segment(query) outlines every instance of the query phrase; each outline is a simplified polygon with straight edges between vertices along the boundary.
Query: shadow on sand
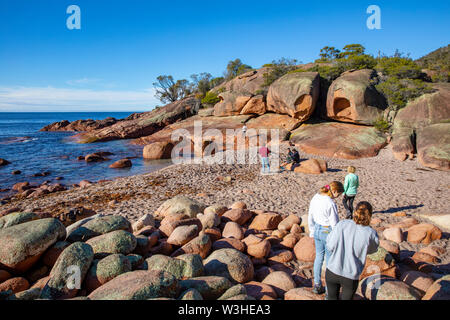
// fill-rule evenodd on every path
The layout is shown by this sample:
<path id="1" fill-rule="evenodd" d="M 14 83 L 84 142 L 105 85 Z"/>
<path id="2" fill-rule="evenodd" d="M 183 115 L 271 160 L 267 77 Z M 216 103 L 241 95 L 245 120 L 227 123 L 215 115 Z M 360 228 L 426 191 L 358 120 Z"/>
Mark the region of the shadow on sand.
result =
<path id="1" fill-rule="evenodd" d="M 399 207 L 394 208 L 390 208 L 386 210 L 382 211 L 376 211 L 373 213 L 385 213 L 383 214 L 390 213 L 394 213 L 403 211 L 412 210 L 424 207 L 424 205 L 422 204 L 418 205 L 414 205 Z"/>

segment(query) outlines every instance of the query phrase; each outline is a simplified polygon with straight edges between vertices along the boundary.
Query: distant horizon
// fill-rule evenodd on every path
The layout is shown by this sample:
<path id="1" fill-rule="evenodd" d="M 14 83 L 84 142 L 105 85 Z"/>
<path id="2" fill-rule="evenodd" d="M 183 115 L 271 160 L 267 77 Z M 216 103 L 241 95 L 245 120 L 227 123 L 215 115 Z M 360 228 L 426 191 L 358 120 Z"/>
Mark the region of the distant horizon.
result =
<path id="1" fill-rule="evenodd" d="M 98 1 L 78 0 L 74 2 L 46 0 L 36 1 L 17 0 L 0 2 L 0 71 L 0 112 L 92 112 L 110 112 L 149 111 L 162 104 L 155 96 L 153 84 L 159 75 L 171 75 L 176 79 L 189 79 L 192 74 L 209 73 L 215 77 L 221 76 L 229 61 L 238 58 L 244 63 L 256 68 L 281 58 L 295 59 L 300 63 L 314 62 L 319 56 L 320 48 L 331 46 L 341 49 L 347 44 L 360 43 L 366 48 L 366 53 L 376 56 L 380 53 L 392 56 L 397 49 L 415 60 L 447 44 L 450 31 L 450 2 L 435 0 L 426 1 L 408 0 L 347 1 L 343 2 L 327 1 L 316 2 L 296 0 L 286 0 L 275 4 L 271 0 L 247 1 L 229 0 L 225 7 L 219 2 L 208 3 L 174 0 L 170 3 L 149 1 L 123 0 Z M 372 3 L 380 7 L 381 13 L 381 29 L 368 29 L 367 21 L 370 16 L 366 11 Z M 74 4 L 80 8 L 80 29 L 69 29 L 67 23 L 71 15 L 67 13 L 68 7 Z"/>

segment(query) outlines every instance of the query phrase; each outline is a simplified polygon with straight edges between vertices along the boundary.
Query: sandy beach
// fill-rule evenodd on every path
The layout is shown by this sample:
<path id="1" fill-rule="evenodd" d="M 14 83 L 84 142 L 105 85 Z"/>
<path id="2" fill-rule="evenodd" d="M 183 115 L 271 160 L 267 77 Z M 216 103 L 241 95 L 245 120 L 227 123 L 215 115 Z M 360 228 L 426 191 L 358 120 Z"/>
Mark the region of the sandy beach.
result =
<path id="1" fill-rule="evenodd" d="M 394 159 L 391 151 L 386 148 L 381 151 L 378 157 L 355 160 L 345 160 L 322 158 L 328 162 L 328 172 L 320 175 L 312 175 L 290 172 L 268 175 L 261 175 L 259 165 L 207 165 L 185 164 L 173 165 L 149 174 L 134 176 L 98 183 L 83 189 L 79 188 L 47 195 L 38 199 L 14 200 L 0 208 L 4 210 L 15 207 L 25 211 L 46 212 L 56 216 L 73 208 L 82 207 L 104 214 L 119 214 L 133 222 L 146 213 L 153 213 L 164 201 L 177 195 L 184 195 L 200 201 L 206 205 L 220 204 L 229 206 L 236 201 L 244 201 L 250 209 L 258 209 L 302 216 L 307 213 L 310 200 L 321 187 L 334 180 L 344 181 L 347 166 L 352 165 L 356 167 L 360 180 L 360 188 L 355 203 L 365 200 L 370 202 L 374 208 L 375 216 L 383 221 L 380 227 L 398 222 L 400 218 L 392 216 L 393 213 L 404 212 L 409 215 L 413 215 L 421 222 L 430 215 L 440 216 L 444 219 L 435 219 L 442 230 L 448 232 L 448 220 L 444 216 L 448 214 L 450 199 L 450 175 L 445 172 L 423 168 L 415 159 L 401 162 Z M 444 233 L 444 237 L 436 245 L 444 246 L 448 253 L 442 257 L 442 264 L 450 262 L 450 244 L 448 233 Z M 341 216 L 345 213 L 341 196 L 337 201 L 339 212 Z M 288 144 L 280 144 L 280 154 L 286 154 Z M 321 158 L 300 153 L 302 159 Z M 406 241 L 401 246 L 411 246 Z M 413 249 L 404 247 L 405 250 Z"/>

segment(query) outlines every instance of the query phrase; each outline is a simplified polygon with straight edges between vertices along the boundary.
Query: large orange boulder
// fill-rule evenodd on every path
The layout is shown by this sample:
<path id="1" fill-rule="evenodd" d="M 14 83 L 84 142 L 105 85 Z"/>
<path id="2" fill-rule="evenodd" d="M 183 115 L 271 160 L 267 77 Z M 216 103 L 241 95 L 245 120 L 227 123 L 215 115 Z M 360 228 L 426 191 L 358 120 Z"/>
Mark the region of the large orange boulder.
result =
<path id="1" fill-rule="evenodd" d="M 266 103 L 264 95 L 256 95 L 251 98 L 245 105 L 242 109 L 240 113 L 242 115 L 251 115 L 249 114 L 263 115 L 266 111 Z"/>
<path id="2" fill-rule="evenodd" d="M 290 231 L 293 225 L 296 224 L 300 225 L 301 223 L 301 218 L 294 214 L 290 214 L 289 216 L 282 220 L 278 226 L 278 228 L 279 230 Z"/>
<path id="3" fill-rule="evenodd" d="M 230 222 L 235 222 L 240 225 L 244 225 L 248 220 L 252 218 L 253 215 L 251 211 L 244 209 L 233 209 L 226 212 L 222 215 L 222 221 L 227 222 L 232 221 Z"/>
<path id="4" fill-rule="evenodd" d="M 269 88 L 267 99 L 267 110 L 277 113 L 286 114 L 294 118 L 304 121 L 308 120 L 312 113 L 314 112 L 319 94 L 320 79 L 318 72 L 298 72 L 296 73 L 290 73 L 283 76 L 274 82 Z"/>
<path id="5" fill-rule="evenodd" d="M 265 212 L 257 215 L 255 217 L 252 222 L 249 226 L 249 229 L 260 230 L 274 230 L 278 228 L 278 225 L 283 219 L 281 215 L 277 213 L 271 212 Z"/>
<path id="6" fill-rule="evenodd" d="M 385 98 L 376 89 L 373 83 L 377 81 L 377 73 L 373 70 L 366 69 L 362 70 L 350 71 L 344 73 L 332 83 L 328 91 L 327 102 L 327 116 L 332 119 L 339 121 L 361 124 L 371 125 L 382 116 L 384 111 L 388 106 Z"/>
<path id="7" fill-rule="evenodd" d="M 416 243 L 429 244 L 436 240 L 441 239 L 442 235 L 442 231 L 437 227 L 431 224 L 426 223 L 422 223 L 411 227 L 408 230 L 408 234 L 407 241 L 412 243 Z"/>
<path id="8" fill-rule="evenodd" d="M 267 257 L 270 252 L 271 246 L 270 242 L 266 240 L 264 240 L 260 242 L 255 244 L 249 245 L 247 248 L 247 253 L 251 256 L 255 258 L 263 258 Z"/>
<path id="9" fill-rule="evenodd" d="M 416 144 L 418 152 L 418 161 L 424 166 L 445 171 L 450 171 L 450 135 L 448 134 L 450 131 L 450 123 L 441 123 L 428 126 L 418 131 L 417 134 Z"/>
<path id="10" fill-rule="evenodd" d="M 397 243 L 401 243 L 403 240 L 403 233 L 401 228 L 397 227 L 391 227 L 393 228 L 388 228 L 383 231 L 383 235 L 387 240 L 392 241 Z"/>
<path id="11" fill-rule="evenodd" d="M 236 77 L 235 78 L 220 85 L 212 90 L 213 92 L 217 93 L 220 100 L 214 107 L 214 116 L 230 116 L 234 115 L 255 113 L 260 114 L 265 112 L 265 99 L 259 92 L 263 87 L 264 81 L 264 73 L 267 72 L 267 68 L 262 68 L 257 70 L 252 70 Z"/>
<path id="12" fill-rule="evenodd" d="M 394 120 L 393 131 L 392 148 L 395 158 L 402 160 L 413 157 L 416 152 L 418 153 L 418 158 L 422 165 L 441 170 L 450 170 L 450 150 L 448 150 L 449 143 L 448 138 L 450 114 L 450 84 L 447 83 L 433 84 L 434 92 L 422 96 L 410 102 L 403 108 L 399 111 Z"/>
<path id="13" fill-rule="evenodd" d="M 163 141 L 159 142 L 155 142 L 145 146 L 143 150 L 143 158 L 148 160 L 169 159 L 171 158 L 171 154 L 174 147 L 173 143 L 169 141 Z"/>
<path id="14" fill-rule="evenodd" d="M 225 238 L 234 238 L 240 240 L 242 240 L 244 237 L 244 232 L 241 226 L 238 224 L 234 222 L 227 222 L 222 232 L 222 236 Z"/>
<path id="15" fill-rule="evenodd" d="M 300 173 L 313 174 L 319 174 L 323 173 L 327 171 L 327 164 L 325 160 L 319 159 L 309 159 L 311 160 L 302 161 L 299 166 L 294 168 L 294 172 Z"/>
<path id="16" fill-rule="evenodd" d="M 304 125 L 292 132 L 290 139 L 300 150 L 306 153 L 320 156 L 324 156 L 332 158 L 351 159 L 355 159 L 378 156 L 378 151 L 387 145 L 386 137 L 373 127 L 350 124 L 331 122 L 326 122 L 317 124 Z"/>
<path id="17" fill-rule="evenodd" d="M 278 129 L 281 131 L 280 138 L 286 133 L 295 129 L 301 124 L 301 121 L 288 115 L 271 113 L 267 113 L 255 118 L 250 119 L 246 124 L 249 129 L 265 129 L 269 130 L 268 133 L 270 133 L 270 129 Z"/>
<path id="18" fill-rule="evenodd" d="M 304 262 L 314 262 L 315 258 L 315 243 L 314 238 L 308 237 L 307 236 L 300 239 L 300 241 L 295 245 L 294 249 L 294 253 L 297 259 L 298 260 Z"/>

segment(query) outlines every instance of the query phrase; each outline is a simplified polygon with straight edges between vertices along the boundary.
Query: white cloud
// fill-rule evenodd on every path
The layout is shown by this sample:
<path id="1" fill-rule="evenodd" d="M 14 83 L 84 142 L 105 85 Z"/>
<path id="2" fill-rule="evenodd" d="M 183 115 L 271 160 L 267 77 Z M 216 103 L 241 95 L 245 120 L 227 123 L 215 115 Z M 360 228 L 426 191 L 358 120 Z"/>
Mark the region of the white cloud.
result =
<path id="1" fill-rule="evenodd" d="M 154 97 L 155 89 L 153 88 L 143 90 L 129 91 L 98 90 L 84 89 L 71 89 L 48 87 L 0 87 L 0 111 L 11 112 L 29 111 L 27 112 L 40 111 L 133 111 L 150 110 L 160 102 Z"/>
<path id="2" fill-rule="evenodd" d="M 103 79 L 87 78 L 81 78 L 83 79 L 68 80 L 66 83 L 69 85 L 74 86 L 78 86 L 89 85 L 101 82 L 102 80 Z"/>

